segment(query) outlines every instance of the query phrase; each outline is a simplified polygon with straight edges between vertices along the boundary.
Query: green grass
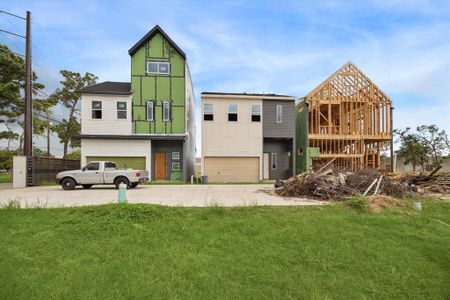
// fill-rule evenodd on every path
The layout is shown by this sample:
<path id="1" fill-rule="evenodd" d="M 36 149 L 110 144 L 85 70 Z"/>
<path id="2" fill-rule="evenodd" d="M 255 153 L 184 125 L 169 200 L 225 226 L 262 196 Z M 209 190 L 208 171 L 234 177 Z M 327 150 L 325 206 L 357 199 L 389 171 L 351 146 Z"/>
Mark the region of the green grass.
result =
<path id="1" fill-rule="evenodd" d="M 287 299 L 449 299 L 450 292 L 450 204 L 422 199 L 423 211 L 419 213 L 396 211 L 388 211 L 376 214 L 355 210 L 340 204 L 318 207 L 258 207 L 236 208 L 211 207 L 203 208 L 174 208 L 146 205 L 111 205 L 92 207 L 48 209 L 0 209 L 0 299 L 65 298 L 75 299 L 154 298 L 210 299 L 259 299 L 264 298 Z"/>
<path id="2" fill-rule="evenodd" d="M 0 173 L 0 183 L 11 183 L 12 181 L 12 175 L 9 173 Z"/>

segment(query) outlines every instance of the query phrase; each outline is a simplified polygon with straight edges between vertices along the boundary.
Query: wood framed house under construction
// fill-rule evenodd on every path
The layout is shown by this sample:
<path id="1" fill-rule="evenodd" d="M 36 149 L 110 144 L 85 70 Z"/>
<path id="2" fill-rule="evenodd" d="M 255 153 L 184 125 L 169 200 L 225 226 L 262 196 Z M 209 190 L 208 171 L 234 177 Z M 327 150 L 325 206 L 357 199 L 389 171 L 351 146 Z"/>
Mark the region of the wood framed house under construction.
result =
<path id="1" fill-rule="evenodd" d="M 392 141 L 392 101 L 385 93 L 351 62 L 348 62 L 303 98 L 296 106 L 297 112 L 296 132 L 297 138 L 297 173 L 311 169 L 315 170 L 326 165 L 336 170 L 355 170 L 367 168 L 380 168 L 380 157 L 383 150 L 391 149 Z"/>

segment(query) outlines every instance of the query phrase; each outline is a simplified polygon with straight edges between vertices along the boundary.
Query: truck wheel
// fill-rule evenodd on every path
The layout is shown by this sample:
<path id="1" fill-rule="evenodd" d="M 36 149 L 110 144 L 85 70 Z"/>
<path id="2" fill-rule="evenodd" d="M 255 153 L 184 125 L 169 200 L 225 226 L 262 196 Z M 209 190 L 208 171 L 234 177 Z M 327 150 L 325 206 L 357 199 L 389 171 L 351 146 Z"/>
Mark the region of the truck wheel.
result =
<path id="1" fill-rule="evenodd" d="M 73 190 L 75 188 L 76 184 L 75 180 L 71 178 L 65 178 L 61 181 L 61 185 L 64 190 Z"/>
<path id="2" fill-rule="evenodd" d="M 92 184 L 83 184 L 82 187 L 86 189 L 88 189 L 92 187 L 94 185 Z"/>
<path id="3" fill-rule="evenodd" d="M 124 177 L 119 177 L 114 180 L 114 184 L 117 190 L 118 188 L 119 190 L 119 185 L 122 183 L 128 186 L 127 187 L 127 188 L 130 187 L 130 184 L 128 179 Z"/>
<path id="4" fill-rule="evenodd" d="M 129 187 L 130 185 L 130 188 L 134 188 L 138 186 L 139 184 L 139 182 L 132 182 L 134 183 L 130 183 Z"/>

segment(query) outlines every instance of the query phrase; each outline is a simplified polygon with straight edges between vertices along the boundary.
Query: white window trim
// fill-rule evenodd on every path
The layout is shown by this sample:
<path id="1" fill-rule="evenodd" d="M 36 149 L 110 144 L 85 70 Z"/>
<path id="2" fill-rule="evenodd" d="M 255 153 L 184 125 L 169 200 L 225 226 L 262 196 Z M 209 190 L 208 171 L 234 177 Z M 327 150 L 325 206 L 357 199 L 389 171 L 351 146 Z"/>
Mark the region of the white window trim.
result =
<path id="1" fill-rule="evenodd" d="M 92 100 L 91 103 L 91 120 L 102 120 L 103 118 L 103 104 L 101 100 Z M 92 113 L 94 110 L 97 111 L 101 111 L 101 116 L 102 114 L 101 118 L 93 118 Z M 93 107 L 93 102 L 100 102 L 101 106 L 101 108 L 100 109 L 96 108 Z"/>
<path id="2" fill-rule="evenodd" d="M 278 165 L 277 157 L 277 153 L 271 153 L 271 170 L 276 170 Z M 275 161 L 275 165 L 274 163 Z"/>
<path id="3" fill-rule="evenodd" d="M 228 104 L 228 114 L 232 113 L 233 115 L 233 113 L 238 114 L 238 105 L 236 104 Z M 230 106 L 232 106 L 232 105 L 236 106 L 236 112 L 231 112 L 230 110 Z"/>
<path id="4" fill-rule="evenodd" d="M 260 116 L 260 120 L 261 118 L 261 105 L 259 104 L 251 104 L 251 108 L 250 112 L 251 110 L 250 121 L 252 121 L 253 123 L 252 117 L 255 116 Z M 253 107 L 257 107 L 259 108 L 259 112 L 258 113 L 254 113 L 253 111 Z"/>
<path id="5" fill-rule="evenodd" d="M 155 108 L 154 105 L 154 101 L 147 101 L 146 104 L 146 120 L 149 121 L 154 121 L 154 117 L 155 113 L 154 112 Z M 149 105 L 150 103 L 152 108 L 152 113 L 150 117 L 148 113 Z"/>
<path id="6" fill-rule="evenodd" d="M 205 115 L 212 115 L 214 120 L 214 105 L 211 103 L 204 103 L 203 106 L 203 121 L 205 121 L 204 118 Z M 206 106 L 210 106 L 211 108 L 211 112 L 207 112 L 205 108 Z M 208 121 L 210 121 L 209 119 Z"/>
<path id="7" fill-rule="evenodd" d="M 167 61 L 155 61 L 149 60 L 147 61 L 146 62 L 146 68 L 145 70 L 147 74 L 168 75 L 172 74 L 171 73 L 171 63 Z M 159 72 L 159 64 L 162 63 L 169 65 L 168 66 L 168 72 L 166 73 Z M 157 65 L 157 70 L 158 71 L 154 72 L 149 71 L 149 64 L 151 63 L 156 63 Z"/>
<path id="8" fill-rule="evenodd" d="M 126 120 L 128 119 L 128 115 L 127 111 L 128 109 L 128 105 L 127 101 L 117 101 L 116 104 L 116 116 L 117 120 Z M 120 102 L 125 103 L 125 107 L 127 108 L 124 109 L 118 109 L 118 103 Z M 119 112 L 123 112 L 124 110 L 125 114 L 125 118 L 119 118 L 118 115 Z"/>
<path id="9" fill-rule="evenodd" d="M 180 152 L 178 151 L 172 152 L 172 156 L 171 154 L 172 160 L 179 160 L 180 158 Z M 175 153 L 175 158 L 174 156 Z"/>
<path id="10" fill-rule="evenodd" d="M 276 107 L 276 123 L 279 124 L 283 123 L 283 108 L 281 104 L 277 104 Z M 280 114 L 277 113 L 280 112 Z"/>
<path id="11" fill-rule="evenodd" d="M 171 106 L 170 101 L 166 101 L 168 100 L 164 101 L 163 102 L 163 106 L 162 104 L 163 110 L 163 122 L 167 122 L 171 121 Z M 168 107 L 168 116 L 165 116 L 166 108 L 167 105 Z"/>
<path id="12" fill-rule="evenodd" d="M 178 162 L 173 162 L 172 165 L 172 171 L 179 171 L 180 169 L 180 163 Z M 177 168 L 174 168 L 174 166 L 177 166 Z"/>

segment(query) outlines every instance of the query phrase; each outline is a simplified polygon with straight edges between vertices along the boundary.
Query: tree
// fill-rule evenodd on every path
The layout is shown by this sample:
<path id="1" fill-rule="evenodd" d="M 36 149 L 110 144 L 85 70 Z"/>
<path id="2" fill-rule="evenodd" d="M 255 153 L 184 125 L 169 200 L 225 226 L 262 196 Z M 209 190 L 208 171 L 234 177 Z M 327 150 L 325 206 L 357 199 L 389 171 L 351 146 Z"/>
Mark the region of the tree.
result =
<path id="1" fill-rule="evenodd" d="M 12 169 L 13 160 L 13 156 L 16 155 L 17 155 L 17 151 L 13 150 L 4 149 L 0 149 L 0 169 L 5 169 L 9 171 L 11 169 Z"/>
<path id="2" fill-rule="evenodd" d="M 81 152 L 80 150 L 76 150 L 69 153 L 66 155 L 66 159 L 77 160 L 81 160 Z"/>
<path id="3" fill-rule="evenodd" d="M 62 88 L 58 88 L 50 97 L 51 100 L 62 104 L 69 110 L 68 117 L 63 123 L 54 126 L 52 130 L 56 132 L 61 142 L 64 146 L 64 150 L 63 154 L 65 158 L 68 151 L 68 146 L 72 147 L 79 147 L 80 143 L 76 137 L 80 134 L 81 127 L 80 123 L 74 114 L 79 110 L 78 105 L 81 95 L 78 91 L 85 87 L 96 84 L 98 77 L 87 71 L 83 76 L 79 73 L 65 70 L 61 70 L 60 73 L 63 77 L 63 81 L 60 81 Z"/>
<path id="4" fill-rule="evenodd" d="M 22 95 L 25 84 L 25 63 L 22 57 L 15 54 L 5 45 L 0 45 L 0 123 L 3 124 L 6 130 L 0 131 L 0 139 L 7 139 L 7 149 L 9 149 L 12 141 L 19 139 L 19 153 L 21 152 L 23 141 L 23 130 L 21 134 L 14 132 L 13 128 L 19 126 L 23 128 L 24 102 Z M 54 103 L 48 99 L 34 99 L 33 103 L 33 109 L 36 115 L 33 115 L 33 134 L 42 135 L 49 125 L 49 121 L 39 119 L 38 115 L 41 113 L 49 113 Z M 45 86 L 37 82 L 37 75 L 33 71 L 33 92 L 34 98 L 38 95 L 38 91 L 43 89 Z"/>
<path id="5" fill-rule="evenodd" d="M 423 170 L 428 158 L 428 154 L 429 150 L 426 144 L 424 144 L 420 136 L 416 133 L 411 132 L 409 127 L 404 130 L 395 129 L 394 132 L 398 137 L 397 141 L 400 142 L 400 147 L 397 153 L 400 158 L 404 158 L 404 165 L 411 163 L 413 166 L 413 170 L 415 171 L 417 165 L 421 165 L 422 169 Z"/>
<path id="6" fill-rule="evenodd" d="M 444 155 L 448 150 L 448 137 L 445 130 L 441 130 L 435 125 L 422 125 L 417 128 L 418 135 L 421 140 L 422 144 L 427 146 L 428 150 L 428 154 L 433 160 L 433 166 L 436 167 L 441 163 Z"/>

